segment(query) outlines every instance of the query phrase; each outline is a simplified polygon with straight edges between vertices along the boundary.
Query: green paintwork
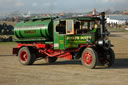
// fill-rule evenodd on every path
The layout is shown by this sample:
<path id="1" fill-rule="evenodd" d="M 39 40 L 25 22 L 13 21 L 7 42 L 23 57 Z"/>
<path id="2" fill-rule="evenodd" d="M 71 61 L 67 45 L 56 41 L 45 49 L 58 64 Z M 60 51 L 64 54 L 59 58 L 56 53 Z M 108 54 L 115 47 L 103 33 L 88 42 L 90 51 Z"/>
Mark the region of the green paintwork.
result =
<path id="1" fill-rule="evenodd" d="M 54 49 L 59 49 L 59 34 L 60 33 L 56 32 L 56 25 L 59 24 L 59 21 L 54 21 L 53 28 L 54 26 L 54 35 L 53 33 L 54 37 Z"/>
<path id="2" fill-rule="evenodd" d="M 59 49 L 65 49 L 65 36 L 64 35 L 60 35 L 59 38 Z"/>
<path id="3" fill-rule="evenodd" d="M 17 38 L 19 39 L 18 42 L 25 42 L 27 41 L 36 42 L 34 41 L 39 42 L 47 44 L 52 44 L 54 45 L 54 49 L 55 49 L 59 50 L 58 49 L 62 50 L 70 48 L 76 48 L 81 44 L 93 44 L 95 41 L 95 34 L 97 30 L 98 29 L 94 29 L 90 31 L 89 31 L 85 34 L 60 34 L 57 32 L 56 31 L 56 27 L 60 22 L 60 19 L 46 18 L 37 18 L 35 19 L 31 19 L 23 21 L 19 23 L 15 26 L 14 32 Z M 61 21 L 71 20 L 75 21 L 73 20 L 84 20 L 88 21 L 97 19 L 101 19 L 100 18 L 94 17 L 79 17 L 81 18 L 76 17 L 74 18 L 67 18 L 61 19 Z"/>
<path id="4" fill-rule="evenodd" d="M 89 44 L 87 43 L 91 44 L 92 42 L 92 35 L 90 34 L 86 34 L 88 35 L 69 35 L 65 36 L 65 48 L 74 48 L 79 46 L 77 45 L 84 44 Z"/>
<path id="5" fill-rule="evenodd" d="M 34 39 L 33 38 L 43 39 L 41 38 L 46 39 L 51 39 L 53 36 L 53 25 L 51 24 L 53 24 L 51 19 L 42 20 L 38 19 L 40 20 L 34 20 L 36 21 L 32 20 L 26 21 L 18 23 L 14 29 L 14 32 L 16 36 L 20 39 L 25 39 L 27 38 L 32 39 L 30 38 Z"/>

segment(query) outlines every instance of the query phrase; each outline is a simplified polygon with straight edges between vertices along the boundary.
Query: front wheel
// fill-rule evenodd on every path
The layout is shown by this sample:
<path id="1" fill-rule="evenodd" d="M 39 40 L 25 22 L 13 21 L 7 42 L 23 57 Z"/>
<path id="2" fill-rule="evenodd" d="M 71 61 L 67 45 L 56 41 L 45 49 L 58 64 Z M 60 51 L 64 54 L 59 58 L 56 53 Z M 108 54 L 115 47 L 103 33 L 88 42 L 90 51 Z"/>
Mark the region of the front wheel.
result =
<path id="1" fill-rule="evenodd" d="M 95 67 L 98 61 L 98 57 L 96 51 L 92 48 L 85 48 L 85 49 L 82 54 L 81 59 L 82 64 L 86 67 L 90 69 L 96 68 Z"/>
<path id="2" fill-rule="evenodd" d="M 23 47 L 19 50 L 18 55 L 18 59 L 21 64 L 26 65 L 32 65 L 34 62 L 36 58 L 36 55 L 33 53 L 32 53 L 30 48 L 28 47 Z"/>
<path id="3" fill-rule="evenodd" d="M 102 51 L 102 56 L 100 56 L 99 60 L 101 64 L 105 66 L 106 67 L 111 67 L 114 63 L 115 59 L 115 55 L 114 52 L 110 47 L 109 49 L 104 51 L 103 53 Z"/>

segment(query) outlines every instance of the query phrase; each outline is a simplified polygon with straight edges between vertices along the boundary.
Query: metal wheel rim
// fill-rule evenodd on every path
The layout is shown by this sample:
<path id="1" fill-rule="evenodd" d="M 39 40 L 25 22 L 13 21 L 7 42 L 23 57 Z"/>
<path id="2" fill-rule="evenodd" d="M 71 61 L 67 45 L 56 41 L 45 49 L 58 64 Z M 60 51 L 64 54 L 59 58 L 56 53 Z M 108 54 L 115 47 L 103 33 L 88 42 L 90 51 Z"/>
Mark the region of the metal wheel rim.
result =
<path id="1" fill-rule="evenodd" d="M 20 60 L 24 62 L 26 62 L 28 60 L 28 56 L 27 52 L 23 51 L 21 51 L 20 56 Z"/>
<path id="2" fill-rule="evenodd" d="M 93 61 L 92 54 L 89 52 L 85 52 L 83 58 L 85 64 L 87 65 L 91 65 Z"/>

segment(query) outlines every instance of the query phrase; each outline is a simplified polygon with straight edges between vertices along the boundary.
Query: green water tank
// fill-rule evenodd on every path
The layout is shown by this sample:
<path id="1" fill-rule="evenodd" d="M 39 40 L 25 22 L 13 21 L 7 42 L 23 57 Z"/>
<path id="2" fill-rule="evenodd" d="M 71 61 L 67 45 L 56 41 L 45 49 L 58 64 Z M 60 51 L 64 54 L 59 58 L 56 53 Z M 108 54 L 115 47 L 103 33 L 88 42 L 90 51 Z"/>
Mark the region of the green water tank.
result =
<path id="1" fill-rule="evenodd" d="M 40 39 L 38 38 L 43 39 L 53 39 L 53 20 L 50 18 L 44 18 L 40 19 L 36 18 L 38 19 L 30 19 L 17 23 L 14 29 L 14 32 L 17 38 L 20 39 L 29 39 L 27 38 L 32 39 Z"/>

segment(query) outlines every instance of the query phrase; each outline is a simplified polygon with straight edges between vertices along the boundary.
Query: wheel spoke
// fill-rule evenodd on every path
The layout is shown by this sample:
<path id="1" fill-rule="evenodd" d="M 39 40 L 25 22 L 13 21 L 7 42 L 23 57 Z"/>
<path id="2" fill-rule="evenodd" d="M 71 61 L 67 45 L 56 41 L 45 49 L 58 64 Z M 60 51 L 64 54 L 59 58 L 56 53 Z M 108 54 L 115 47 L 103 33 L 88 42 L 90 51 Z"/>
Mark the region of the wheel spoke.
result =
<path id="1" fill-rule="evenodd" d="M 25 56 L 25 62 L 28 58 L 27 54 L 26 53 Z"/>
<path id="2" fill-rule="evenodd" d="M 23 51 L 21 51 L 20 56 L 21 61 L 26 62 L 28 58 L 28 56 L 27 52 Z"/>

